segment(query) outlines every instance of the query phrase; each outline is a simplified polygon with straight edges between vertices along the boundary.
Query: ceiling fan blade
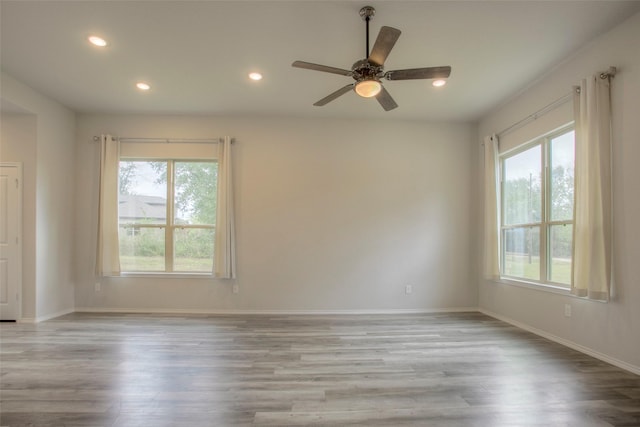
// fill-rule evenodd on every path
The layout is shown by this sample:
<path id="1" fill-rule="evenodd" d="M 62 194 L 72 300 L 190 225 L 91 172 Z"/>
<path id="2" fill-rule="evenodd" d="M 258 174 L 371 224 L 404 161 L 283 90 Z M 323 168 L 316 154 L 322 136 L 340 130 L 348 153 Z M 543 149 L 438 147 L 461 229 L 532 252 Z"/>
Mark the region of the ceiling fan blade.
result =
<path id="1" fill-rule="evenodd" d="M 389 111 L 398 107 L 398 106 L 387 90 L 382 86 L 380 93 L 376 97 L 376 98 L 385 111 Z"/>
<path id="2" fill-rule="evenodd" d="M 451 66 L 441 66 L 437 67 L 433 67 L 397 70 L 390 70 L 385 73 L 385 77 L 389 80 L 400 80 L 423 79 L 430 79 L 445 78 L 449 77 L 451 70 Z"/>
<path id="3" fill-rule="evenodd" d="M 394 46 L 400 35 L 401 31 L 392 27 L 384 26 L 381 28 L 370 54 L 368 60 L 372 64 L 378 66 L 382 66 L 384 63 L 391 50 Z"/>
<path id="4" fill-rule="evenodd" d="M 292 63 L 293 68 L 294 67 L 312 70 L 325 72 L 347 76 L 351 76 L 351 71 L 349 70 L 317 64 L 301 61 L 296 61 Z"/>
<path id="5" fill-rule="evenodd" d="M 323 106 L 328 103 L 334 100 L 344 94 L 352 90 L 355 84 L 353 83 L 345 86 L 341 88 L 322 99 L 313 104 L 315 106 Z"/>

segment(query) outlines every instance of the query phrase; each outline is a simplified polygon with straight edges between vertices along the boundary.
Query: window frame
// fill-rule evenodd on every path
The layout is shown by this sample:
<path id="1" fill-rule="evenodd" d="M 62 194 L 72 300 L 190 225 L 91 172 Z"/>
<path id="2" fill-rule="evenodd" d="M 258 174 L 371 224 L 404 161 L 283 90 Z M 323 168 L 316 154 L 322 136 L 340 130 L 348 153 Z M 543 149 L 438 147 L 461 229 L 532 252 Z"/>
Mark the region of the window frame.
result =
<path id="1" fill-rule="evenodd" d="M 569 123 L 504 152 L 498 155 L 500 183 L 500 210 L 499 239 L 500 279 L 517 283 L 566 291 L 570 289 L 571 283 L 554 282 L 551 278 L 550 260 L 551 252 L 551 230 L 553 226 L 562 225 L 569 225 L 574 226 L 575 220 L 575 178 L 574 182 L 574 193 L 573 213 L 570 220 L 551 220 L 552 209 L 551 200 L 552 171 L 551 154 L 552 147 L 551 140 L 575 130 L 575 122 Z M 540 145 L 541 167 L 540 221 L 505 225 L 505 199 L 504 195 L 505 187 L 505 160 Z M 520 228 L 529 229 L 539 227 L 539 280 L 505 274 L 506 254 L 505 231 Z M 572 240 L 571 261 L 573 266 L 574 249 Z M 575 152 L 575 136 L 574 138 L 574 154 Z M 574 178 L 575 176 L 575 161 L 574 163 Z"/>
<path id="2" fill-rule="evenodd" d="M 167 277 L 186 276 L 200 276 L 209 277 L 213 275 L 213 267 L 211 272 L 199 271 L 174 271 L 175 240 L 174 238 L 176 229 L 208 229 L 213 230 L 215 236 L 216 224 L 175 224 L 175 163 L 208 163 L 215 164 L 218 168 L 218 160 L 214 158 L 162 158 L 142 156 L 125 156 L 121 155 L 118 162 L 118 170 L 120 170 L 120 162 L 124 161 L 135 162 L 161 162 L 167 164 L 166 203 L 165 224 L 151 224 L 129 223 L 121 224 L 118 218 L 118 228 L 133 229 L 139 234 L 141 228 L 157 228 L 164 229 L 164 270 L 122 270 L 121 274 L 128 277 L 142 276 L 146 277 L 153 276 Z M 212 253 L 212 262 L 215 262 L 213 251 Z"/>

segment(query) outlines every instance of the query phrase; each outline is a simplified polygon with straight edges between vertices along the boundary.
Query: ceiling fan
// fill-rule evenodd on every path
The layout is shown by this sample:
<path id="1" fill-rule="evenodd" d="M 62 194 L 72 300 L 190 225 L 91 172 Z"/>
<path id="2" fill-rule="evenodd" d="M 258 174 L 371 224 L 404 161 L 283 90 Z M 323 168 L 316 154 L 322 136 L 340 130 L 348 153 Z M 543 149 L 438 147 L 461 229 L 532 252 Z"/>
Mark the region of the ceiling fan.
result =
<path id="1" fill-rule="evenodd" d="M 356 81 L 341 88 L 313 104 L 315 106 L 323 106 L 339 97 L 352 89 L 359 95 L 366 98 L 375 97 L 386 112 L 398 106 L 394 100 L 381 83 L 381 79 L 392 80 L 435 79 L 443 81 L 451 74 L 451 66 L 444 66 L 384 71 L 384 62 L 401 34 L 400 30 L 386 26 L 382 26 L 371 51 L 369 49 L 369 23 L 376 10 L 370 6 L 361 7 L 359 14 L 366 23 L 366 58 L 355 62 L 350 70 L 322 65 L 301 61 L 296 61 L 291 64 L 294 67 L 325 72 L 351 77 Z"/>

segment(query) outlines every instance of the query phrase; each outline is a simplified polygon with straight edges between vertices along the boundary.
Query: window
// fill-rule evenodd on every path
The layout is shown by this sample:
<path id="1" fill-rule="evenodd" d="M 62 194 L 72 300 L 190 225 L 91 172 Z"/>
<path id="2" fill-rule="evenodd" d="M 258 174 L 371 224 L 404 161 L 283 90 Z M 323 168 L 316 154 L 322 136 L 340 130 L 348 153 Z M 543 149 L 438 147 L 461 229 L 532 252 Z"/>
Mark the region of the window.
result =
<path id="1" fill-rule="evenodd" d="M 121 158 L 119 165 L 119 243 L 121 268 L 123 272 L 162 272 L 211 273 L 213 266 L 213 252 L 216 215 L 217 163 L 213 161 L 125 159 Z"/>
<path id="2" fill-rule="evenodd" d="M 569 287 L 571 283 L 574 198 L 574 131 L 572 125 L 539 138 L 515 150 L 501 155 L 501 256 L 502 276 L 526 281 L 565 287 Z"/>

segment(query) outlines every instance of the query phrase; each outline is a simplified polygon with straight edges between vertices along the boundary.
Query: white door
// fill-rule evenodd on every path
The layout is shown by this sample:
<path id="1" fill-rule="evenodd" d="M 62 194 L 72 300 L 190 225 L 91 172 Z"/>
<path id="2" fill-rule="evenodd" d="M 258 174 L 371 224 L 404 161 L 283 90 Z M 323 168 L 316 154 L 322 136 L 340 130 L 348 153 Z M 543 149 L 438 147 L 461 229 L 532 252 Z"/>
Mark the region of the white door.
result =
<path id="1" fill-rule="evenodd" d="M 21 255 L 21 171 L 20 164 L 0 163 L 0 320 L 18 320 L 20 313 L 21 267 L 22 262 Z"/>

